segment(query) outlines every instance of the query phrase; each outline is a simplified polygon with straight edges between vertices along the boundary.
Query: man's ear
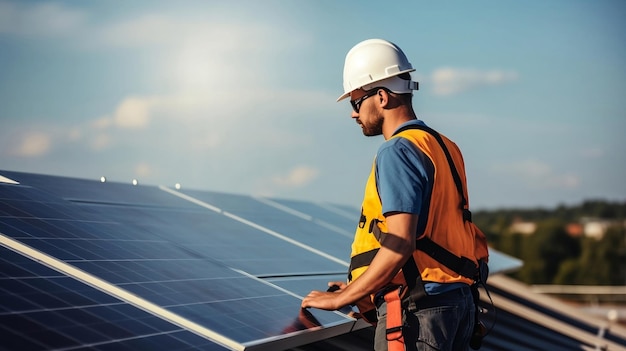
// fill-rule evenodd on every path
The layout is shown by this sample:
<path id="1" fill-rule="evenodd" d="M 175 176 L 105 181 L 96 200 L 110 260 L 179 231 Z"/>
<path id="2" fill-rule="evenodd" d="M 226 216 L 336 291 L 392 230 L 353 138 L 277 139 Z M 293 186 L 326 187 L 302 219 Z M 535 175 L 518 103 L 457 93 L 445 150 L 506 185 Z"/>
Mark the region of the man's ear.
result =
<path id="1" fill-rule="evenodd" d="M 378 94 L 379 100 L 380 98 L 380 103 L 381 107 L 385 108 L 388 105 L 389 101 L 389 95 L 386 90 L 382 89 L 379 89 Z"/>

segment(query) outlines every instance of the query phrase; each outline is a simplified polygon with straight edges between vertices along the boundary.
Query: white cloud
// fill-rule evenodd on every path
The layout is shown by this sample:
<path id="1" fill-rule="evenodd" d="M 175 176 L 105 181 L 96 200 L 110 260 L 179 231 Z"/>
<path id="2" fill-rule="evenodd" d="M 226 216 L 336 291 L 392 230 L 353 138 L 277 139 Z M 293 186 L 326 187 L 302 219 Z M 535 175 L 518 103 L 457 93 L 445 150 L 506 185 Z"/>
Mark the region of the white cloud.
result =
<path id="1" fill-rule="evenodd" d="M 16 156 L 27 157 L 36 157 L 44 155 L 50 151 L 52 145 L 51 140 L 51 136 L 47 133 L 35 131 L 30 131 L 25 134 L 21 136 L 20 140 L 16 146 L 12 149 L 10 153 Z"/>
<path id="2" fill-rule="evenodd" d="M 444 96 L 456 94 L 472 89 L 480 87 L 498 85 L 517 80 L 519 75 L 513 71 L 506 71 L 498 70 L 482 71 L 474 69 L 461 69 L 445 67 L 434 71 L 431 77 L 434 84 L 434 94 Z"/>
<path id="3" fill-rule="evenodd" d="M 148 125 L 150 116 L 150 108 L 152 103 L 151 99 L 129 97 L 124 100 L 117 108 L 114 115 L 114 119 L 115 125 L 121 128 L 127 128 L 132 129 L 145 127 Z"/>
<path id="4" fill-rule="evenodd" d="M 580 184 L 580 178 L 572 174 L 556 172 L 550 165 L 534 159 L 528 159 L 521 162 L 496 165 L 491 169 L 495 172 L 503 174 L 512 177 L 525 184 L 534 188 L 577 188 Z"/>
<path id="5" fill-rule="evenodd" d="M 319 174 L 319 170 L 315 168 L 307 166 L 299 166 L 289 171 L 287 175 L 281 175 L 273 177 L 273 182 L 278 185 L 292 187 L 299 187 L 307 184 L 317 178 Z"/>

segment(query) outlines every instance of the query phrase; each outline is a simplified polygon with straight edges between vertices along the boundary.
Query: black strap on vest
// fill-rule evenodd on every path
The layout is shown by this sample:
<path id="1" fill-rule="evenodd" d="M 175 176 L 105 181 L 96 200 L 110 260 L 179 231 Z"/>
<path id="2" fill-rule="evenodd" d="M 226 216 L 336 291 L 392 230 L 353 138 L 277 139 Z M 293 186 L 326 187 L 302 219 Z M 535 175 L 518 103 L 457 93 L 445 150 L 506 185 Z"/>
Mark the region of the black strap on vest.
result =
<path id="1" fill-rule="evenodd" d="M 450 167 L 455 184 L 458 192 L 461 198 L 460 208 L 463 212 L 463 216 L 464 220 L 471 222 L 471 212 L 467 208 L 468 201 L 467 200 L 463 188 L 462 182 L 451 155 L 443 139 L 439 133 L 433 129 L 427 126 L 423 125 L 412 124 L 402 127 L 392 135 L 396 135 L 406 130 L 413 129 L 417 129 L 422 130 L 432 135 L 438 142 L 446 156 L 446 158 Z"/>
<path id="2" fill-rule="evenodd" d="M 479 260 L 477 268 L 473 261 L 465 257 L 459 257 L 427 238 L 423 238 L 416 241 L 416 248 L 464 277 L 474 279 L 475 283 L 471 287 L 472 293 L 477 310 L 475 316 L 475 326 L 470 343 L 470 347 L 475 350 L 479 349 L 482 343 L 482 339 L 490 332 L 496 322 L 496 316 L 488 331 L 480 321 L 479 316 L 481 309 L 478 305 L 479 296 L 478 289 L 478 284 L 482 285 L 494 306 L 486 283 L 488 275 L 488 266 L 485 261 Z M 472 221 L 471 213 L 468 208 L 468 203 L 463 190 L 463 184 L 450 154 L 440 134 L 431 128 L 423 125 L 412 124 L 400 128 L 394 135 L 409 129 L 419 129 L 431 134 L 438 142 L 445 153 L 456 186 L 461 199 L 460 207 L 464 221 Z M 416 302 L 422 297 L 426 295 L 420 273 L 412 254 L 403 267 L 403 272 L 410 292 L 407 297 L 409 310 L 417 309 Z"/>
<path id="3" fill-rule="evenodd" d="M 420 250 L 458 274 L 471 279 L 475 279 L 478 270 L 473 261 L 465 257 L 459 257 L 437 244 L 429 238 L 424 237 L 416 241 L 416 249 Z M 436 131 L 428 126 L 415 124 L 410 124 L 401 128 L 394 133 L 394 136 L 404 131 L 412 129 L 416 129 L 424 131 L 430 134 L 437 140 L 445 155 L 447 160 L 458 192 L 461 198 L 461 202 L 458 206 L 462 212 L 464 221 L 471 221 L 471 213 L 467 207 L 468 203 L 464 191 L 462 182 L 451 155 L 441 135 Z M 412 255 L 403 266 L 402 270 L 410 292 L 409 303 L 409 309 L 416 308 L 415 304 L 417 300 L 426 295 L 420 272 Z"/>
<path id="4" fill-rule="evenodd" d="M 424 252 L 434 259 L 443 264 L 455 272 L 469 279 L 474 279 L 479 270 L 471 259 L 464 257 L 458 257 L 443 247 L 428 238 L 423 238 L 416 241 L 416 248 Z"/>

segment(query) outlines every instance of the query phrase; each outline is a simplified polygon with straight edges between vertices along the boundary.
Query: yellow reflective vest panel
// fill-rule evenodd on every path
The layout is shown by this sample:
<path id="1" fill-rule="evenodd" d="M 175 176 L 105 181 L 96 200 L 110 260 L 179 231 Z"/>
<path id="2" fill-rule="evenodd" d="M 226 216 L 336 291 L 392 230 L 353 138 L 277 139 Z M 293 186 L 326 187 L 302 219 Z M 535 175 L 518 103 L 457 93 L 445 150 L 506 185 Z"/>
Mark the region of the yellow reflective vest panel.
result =
<path id="1" fill-rule="evenodd" d="M 423 232 L 416 233 L 416 239 L 426 237 L 459 257 L 465 257 L 472 260 L 477 265 L 477 258 L 487 257 L 487 249 L 485 237 L 470 221 L 464 220 L 461 205 L 462 200 L 456 186 L 447 160 L 443 150 L 432 135 L 422 130 L 410 129 L 401 132 L 394 136 L 408 139 L 430 159 L 434 167 L 434 181 L 427 211 L 427 218 L 422 218 L 426 212 L 422 209 L 422 215 L 418 220 L 418 228 L 424 228 Z M 363 274 L 380 246 L 380 239 L 387 231 L 386 221 L 383 215 L 381 202 L 376 181 L 376 159 L 366 184 L 361 215 L 352 246 L 349 282 L 353 281 Z M 473 284 L 473 279 L 460 275 L 420 250 L 415 250 L 413 257 L 424 282 Z M 461 152 L 454 143 L 442 135 L 444 141 L 450 153 L 463 184 L 464 195 L 467 200 L 466 176 Z M 399 272 L 391 283 L 407 286 L 403 275 Z"/>

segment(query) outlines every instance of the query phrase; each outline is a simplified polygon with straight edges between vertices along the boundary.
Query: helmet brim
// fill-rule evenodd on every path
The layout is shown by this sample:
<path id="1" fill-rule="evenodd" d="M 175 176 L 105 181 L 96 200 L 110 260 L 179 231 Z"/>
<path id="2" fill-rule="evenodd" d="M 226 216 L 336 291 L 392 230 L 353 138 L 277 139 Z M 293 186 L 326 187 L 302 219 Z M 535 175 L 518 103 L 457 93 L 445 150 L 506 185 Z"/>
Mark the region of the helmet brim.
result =
<path id="1" fill-rule="evenodd" d="M 338 102 L 346 98 L 350 95 L 351 92 L 349 92 L 342 94 L 336 101 Z"/>
<path id="2" fill-rule="evenodd" d="M 363 88 L 366 90 L 372 89 L 378 86 L 388 88 L 393 92 L 407 93 L 406 89 L 413 90 L 417 90 L 409 88 L 411 85 L 411 81 L 406 80 L 398 78 L 398 76 L 405 73 L 410 73 L 416 70 L 412 68 L 405 70 L 401 71 L 391 76 L 369 82 L 367 84 L 351 90 L 345 93 L 338 97 L 337 102 L 338 102 L 348 97 L 352 91 Z M 404 87 L 406 84 L 406 88 Z"/>

